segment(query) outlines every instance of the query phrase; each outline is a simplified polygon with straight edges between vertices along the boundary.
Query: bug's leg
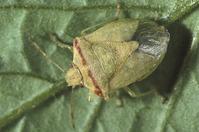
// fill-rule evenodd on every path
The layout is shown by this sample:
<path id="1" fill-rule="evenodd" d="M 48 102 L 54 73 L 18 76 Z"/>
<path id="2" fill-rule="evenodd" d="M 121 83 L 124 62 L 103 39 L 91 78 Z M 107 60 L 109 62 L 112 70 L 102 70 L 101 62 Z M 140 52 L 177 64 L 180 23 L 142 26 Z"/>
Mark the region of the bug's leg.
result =
<path id="1" fill-rule="evenodd" d="M 116 104 L 118 107 L 122 107 L 123 105 L 123 100 L 121 96 L 120 91 L 116 91 L 116 95 L 117 99 L 116 100 Z"/>
<path id="2" fill-rule="evenodd" d="M 91 102 L 92 100 L 92 92 L 93 91 L 89 90 L 88 97 L 88 101 Z"/>
<path id="3" fill-rule="evenodd" d="M 83 30 L 82 30 L 80 35 L 83 36 L 84 36 L 88 33 L 95 30 L 96 29 L 97 29 L 102 26 L 105 25 L 105 24 L 118 19 L 119 18 L 120 10 L 121 12 L 120 6 L 121 8 L 120 4 L 121 6 L 120 1 L 121 0 L 117 0 L 116 5 L 116 11 L 115 16 L 111 19 L 101 23 L 94 25 Z"/>
<path id="4" fill-rule="evenodd" d="M 120 10 L 121 10 L 120 7 L 120 2 L 121 1 L 117 0 L 116 9 L 115 17 L 111 18 L 111 19 L 101 23 L 91 26 L 81 31 L 81 36 L 84 36 L 88 33 L 95 30 L 95 29 L 99 29 L 97 28 L 101 27 L 107 23 L 111 22 L 112 21 L 117 20 L 119 18 Z"/>
<path id="5" fill-rule="evenodd" d="M 116 7 L 116 11 L 115 15 L 116 19 L 118 19 L 121 11 L 121 7 L 120 0 L 117 0 Z"/>
<path id="6" fill-rule="evenodd" d="M 80 34 L 82 35 L 80 36 L 85 36 L 86 34 L 95 30 L 102 26 L 111 21 L 113 21 L 113 18 L 112 20 L 108 20 L 108 21 L 97 24 L 89 27 L 83 30 L 82 30 Z"/>
<path id="7" fill-rule="evenodd" d="M 74 105 L 73 92 L 73 87 L 72 89 L 70 97 L 69 108 L 69 114 L 71 122 L 71 125 L 74 130 L 75 128 L 75 123 L 74 118 L 75 120 L 74 113 L 74 107 L 73 103 Z"/>
<path id="8" fill-rule="evenodd" d="M 71 51 L 72 53 L 73 51 L 72 47 L 68 45 L 68 43 L 63 41 L 63 40 L 59 38 L 57 34 L 53 33 L 49 33 L 50 40 L 51 39 L 54 43 L 54 45 L 55 43 L 58 47 L 67 49 Z"/>
<path id="9" fill-rule="evenodd" d="M 153 93 L 157 91 L 154 89 L 148 91 L 143 93 L 137 91 L 133 89 L 128 88 L 130 87 L 126 87 L 124 88 L 125 90 L 130 96 L 135 98 L 136 97 L 142 97 Z"/>
<path id="10" fill-rule="evenodd" d="M 39 46 L 36 42 L 32 41 L 31 42 L 31 43 L 40 54 L 41 52 L 41 54 L 47 61 L 51 63 L 61 71 L 64 73 L 65 73 L 64 69 L 50 58 L 48 56 Z"/>
<path id="11" fill-rule="evenodd" d="M 118 19 L 120 12 L 121 8 L 120 10 L 120 2 L 121 1 L 117 0 L 116 9 L 115 17 L 111 19 L 106 21 L 92 26 L 85 29 L 81 31 L 81 36 L 85 36 L 88 32 L 95 31 L 93 30 L 97 29 L 102 26 L 105 25 L 105 24 Z"/>

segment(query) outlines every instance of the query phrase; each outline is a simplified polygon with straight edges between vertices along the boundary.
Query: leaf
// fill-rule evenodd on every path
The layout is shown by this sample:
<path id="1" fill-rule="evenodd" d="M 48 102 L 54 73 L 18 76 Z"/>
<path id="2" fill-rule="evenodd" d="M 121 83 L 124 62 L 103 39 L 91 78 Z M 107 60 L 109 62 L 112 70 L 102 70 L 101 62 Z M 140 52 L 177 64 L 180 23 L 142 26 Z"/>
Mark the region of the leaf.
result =
<path id="1" fill-rule="evenodd" d="M 198 56 L 199 51 L 198 44 L 199 37 L 198 33 L 199 29 L 198 25 L 199 21 L 198 15 L 199 11 L 197 8 L 199 3 L 197 0 L 192 1 L 186 0 L 172 0 L 166 1 L 162 0 L 158 1 L 157 0 L 135 1 L 125 0 L 121 2 L 121 9 L 120 18 L 127 18 L 152 19 L 165 24 L 168 28 L 171 35 L 171 40 L 169 45 L 168 52 L 164 60 L 155 72 L 148 78 L 136 84 L 136 88 L 156 88 L 164 95 L 169 93 L 169 100 L 163 104 L 159 95 L 154 94 L 139 98 L 131 98 L 126 94 L 121 95 L 123 103 L 122 107 L 117 106 L 117 97 L 114 97 L 107 102 L 97 97 L 93 96 L 92 102 L 87 102 L 88 90 L 84 88 L 75 89 L 73 93 L 63 80 L 65 75 L 51 64 L 49 64 L 31 44 L 30 38 L 37 43 L 49 56 L 65 69 L 69 67 L 73 56 L 67 50 L 58 48 L 49 38 L 48 33 L 55 33 L 67 42 L 72 42 L 72 38 L 80 35 L 81 31 L 85 28 L 114 19 L 116 11 L 116 2 L 99 0 L 94 1 L 82 1 L 76 0 L 66 1 L 62 1 L 0 1 L 0 50 L 0 127 L 3 132 L 28 131 L 33 132 L 52 132 L 57 131 L 61 132 L 70 131 L 93 131 L 97 132 L 108 131 L 116 131 L 120 132 L 127 131 L 134 131 L 143 132 L 147 131 L 156 132 L 188 131 L 194 132 L 199 130 L 198 121 L 198 89 L 199 85 Z"/>

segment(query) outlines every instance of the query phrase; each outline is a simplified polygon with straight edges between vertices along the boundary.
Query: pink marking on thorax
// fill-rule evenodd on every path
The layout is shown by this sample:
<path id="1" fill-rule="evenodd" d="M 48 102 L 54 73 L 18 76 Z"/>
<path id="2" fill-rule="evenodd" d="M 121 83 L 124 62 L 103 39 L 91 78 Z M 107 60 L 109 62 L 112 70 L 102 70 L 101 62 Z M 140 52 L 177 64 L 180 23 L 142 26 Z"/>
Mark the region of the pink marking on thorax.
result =
<path id="1" fill-rule="evenodd" d="M 95 87 L 94 92 L 96 95 L 103 97 L 103 94 L 98 84 L 97 83 L 97 82 L 93 76 L 90 70 L 88 70 L 88 75 L 91 79 L 94 86 Z M 78 39 L 74 39 L 73 42 L 73 47 L 76 48 L 76 49 L 78 52 L 82 60 L 82 64 L 85 65 L 87 64 L 85 59 L 82 53 L 80 46 L 79 47 L 80 41 L 79 43 Z"/>
<path id="2" fill-rule="evenodd" d="M 82 64 L 85 65 L 86 65 L 86 61 L 82 53 L 80 46 L 79 47 L 80 42 L 76 39 L 74 39 L 73 42 L 73 47 L 75 47 L 79 54 L 82 60 Z"/>
<path id="3" fill-rule="evenodd" d="M 90 70 L 89 69 L 88 74 L 92 81 L 94 86 L 95 86 L 94 93 L 99 96 L 103 97 L 103 94 L 98 84 L 97 83 L 97 82 L 93 76 Z"/>

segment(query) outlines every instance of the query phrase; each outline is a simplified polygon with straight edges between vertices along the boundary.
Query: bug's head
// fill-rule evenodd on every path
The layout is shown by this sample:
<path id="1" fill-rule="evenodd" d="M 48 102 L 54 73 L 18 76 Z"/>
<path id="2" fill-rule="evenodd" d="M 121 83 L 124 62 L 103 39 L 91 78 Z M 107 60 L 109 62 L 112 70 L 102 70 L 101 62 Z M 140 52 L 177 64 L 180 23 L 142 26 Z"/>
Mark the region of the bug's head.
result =
<path id="1" fill-rule="evenodd" d="M 74 87 L 78 85 L 81 85 L 82 83 L 82 76 L 78 68 L 74 66 L 68 70 L 65 76 L 66 81 L 68 84 L 68 86 L 70 86 Z"/>

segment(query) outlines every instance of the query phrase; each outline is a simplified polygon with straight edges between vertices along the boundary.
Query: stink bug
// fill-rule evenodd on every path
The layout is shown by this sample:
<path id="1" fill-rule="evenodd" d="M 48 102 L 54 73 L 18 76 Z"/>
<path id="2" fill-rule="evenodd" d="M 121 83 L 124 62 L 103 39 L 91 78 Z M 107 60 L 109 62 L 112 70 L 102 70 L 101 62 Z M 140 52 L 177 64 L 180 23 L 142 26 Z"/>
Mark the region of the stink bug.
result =
<path id="1" fill-rule="evenodd" d="M 169 39 L 169 34 L 166 29 L 162 26 L 158 26 L 155 22 L 142 20 L 122 19 L 124 20 L 120 20 L 114 21 L 105 25 L 94 32 L 90 34 L 80 37 L 75 38 L 73 44 L 73 67 L 69 69 L 65 77 L 67 82 L 71 86 L 79 85 L 81 83 L 96 94 L 105 98 L 108 98 L 108 94 L 116 90 L 127 86 L 130 84 L 143 79 L 149 75 L 155 70 L 162 60 L 166 52 Z"/>
<path id="2" fill-rule="evenodd" d="M 106 24 L 95 31 L 91 33 L 78 37 L 73 40 L 73 46 L 72 48 L 62 44 L 59 46 L 66 47 L 72 49 L 73 55 L 72 67 L 66 72 L 65 77 L 66 81 L 68 85 L 73 87 L 81 84 L 88 88 L 92 92 L 99 96 L 103 97 L 104 99 L 108 99 L 110 93 L 122 88 L 126 87 L 134 82 L 142 80 L 151 74 L 157 67 L 161 62 L 167 50 L 168 43 L 170 38 L 167 29 L 150 20 L 121 19 Z M 40 50 L 45 57 L 47 55 L 34 43 L 35 47 Z M 59 68 L 63 71 L 65 71 L 48 58 L 47 59 L 49 60 Z"/>

